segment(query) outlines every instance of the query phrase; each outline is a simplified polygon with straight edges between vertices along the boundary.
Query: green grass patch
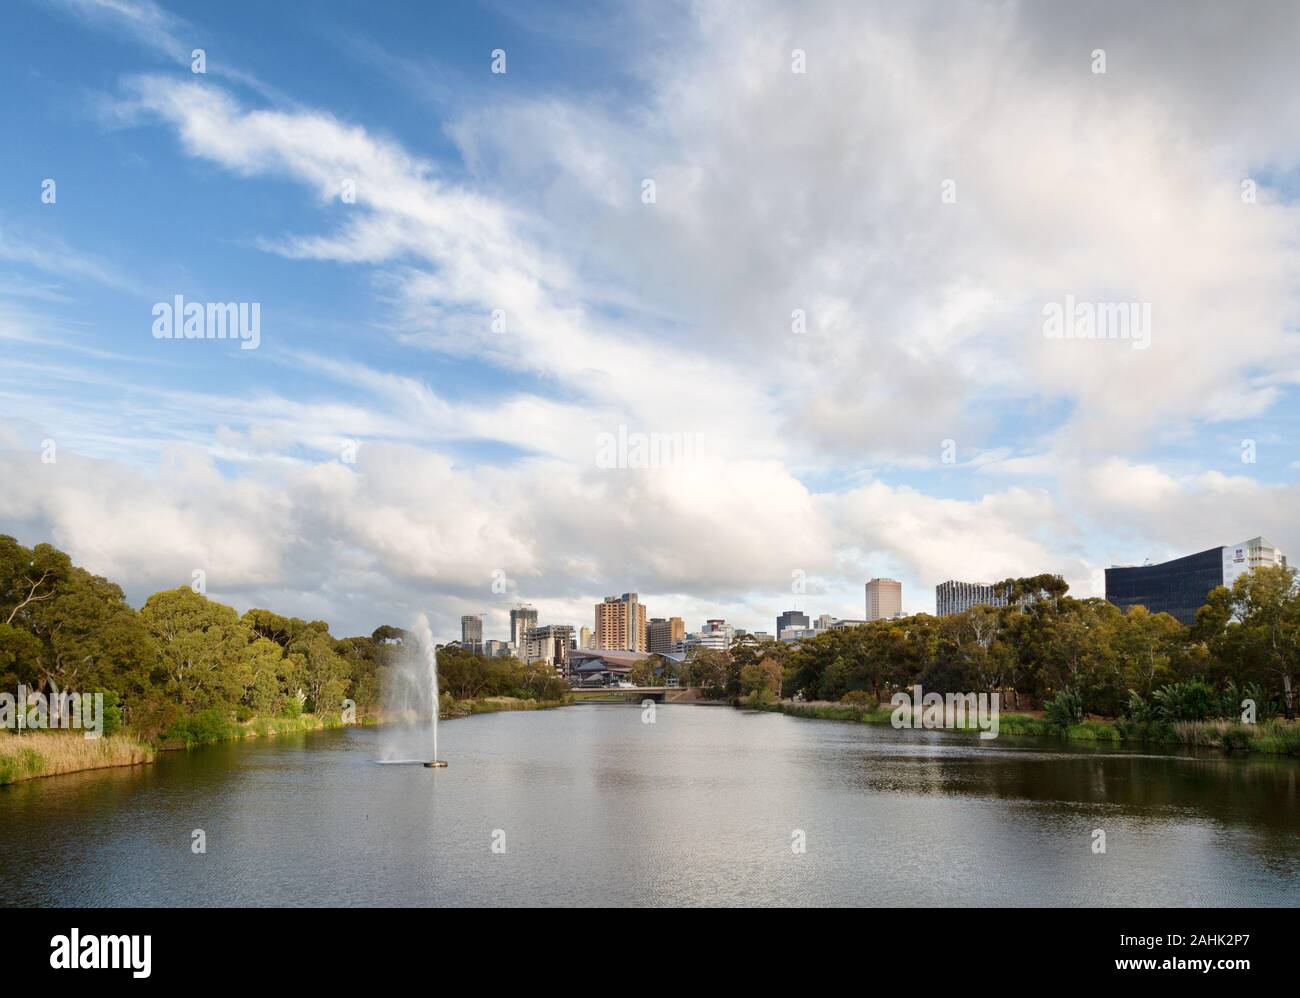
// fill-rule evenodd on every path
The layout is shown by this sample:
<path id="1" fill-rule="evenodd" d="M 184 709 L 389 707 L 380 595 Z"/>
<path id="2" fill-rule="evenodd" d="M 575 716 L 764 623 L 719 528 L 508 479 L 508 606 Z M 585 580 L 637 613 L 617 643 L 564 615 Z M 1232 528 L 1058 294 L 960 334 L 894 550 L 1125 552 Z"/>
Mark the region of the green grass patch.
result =
<path id="1" fill-rule="evenodd" d="M 1064 736 L 1067 740 L 1088 741 L 1105 741 L 1120 742 L 1122 738 L 1120 733 L 1113 724 L 1101 721 L 1085 721 L 1067 727 L 1064 732 Z"/>
<path id="2" fill-rule="evenodd" d="M 1125 718 L 1110 720 L 1088 720 L 1062 727 L 1043 718 L 1017 713 L 1001 713 L 999 717 L 999 735 L 1009 735 L 1056 738 L 1068 741 L 1213 747 L 1232 753 L 1254 753 L 1300 757 L 1300 723 L 1275 719 L 1255 726 L 1229 720 L 1170 722 L 1160 720 L 1140 722 Z M 871 710 L 840 703 L 782 701 L 774 703 L 746 704 L 752 709 L 783 713 L 791 716 L 872 724 L 891 724 L 893 710 L 885 705 Z M 976 720 L 968 717 L 961 729 L 933 729 L 973 732 L 979 730 Z"/>
<path id="3" fill-rule="evenodd" d="M 159 741 L 163 748 L 189 748 L 226 741 L 263 737 L 272 737 L 345 726 L 340 713 L 269 716 L 256 716 L 244 721 L 237 721 L 231 718 L 229 713 L 218 708 L 212 708 L 173 723 L 161 735 Z M 378 720 L 366 717 L 361 724 L 375 724 Z"/>
<path id="4" fill-rule="evenodd" d="M 506 711 L 530 711 L 564 706 L 575 702 L 571 695 L 558 700 L 538 700 L 503 697 L 497 697 L 468 701 L 470 714 L 479 714 Z"/>

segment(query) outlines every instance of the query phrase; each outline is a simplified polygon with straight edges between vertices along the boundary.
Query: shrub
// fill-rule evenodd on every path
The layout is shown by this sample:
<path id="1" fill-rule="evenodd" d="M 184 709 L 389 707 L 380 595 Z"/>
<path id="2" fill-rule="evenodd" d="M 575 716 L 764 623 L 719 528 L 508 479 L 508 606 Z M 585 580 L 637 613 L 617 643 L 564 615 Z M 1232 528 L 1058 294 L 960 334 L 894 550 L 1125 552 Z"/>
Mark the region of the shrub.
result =
<path id="1" fill-rule="evenodd" d="M 1219 716 L 1238 720 L 1244 711 L 1242 704 L 1246 700 L 1254 701 L 1255 709 L 1254 719 L 1256 723 L 1263 723 L 1277 716 L 1279 712 L 1278 705 L 1258 683 L 1252 683 L 1240 687 L 1235 683 L 1229 683 L 1220 699 Z"/>
<path id="2" fill-rule="evenodd" d="M 1147 701 L 1137 691 L 1129 690 L 1129 699 L 1123 716 L 1139 724 L 1145 724 L 1155 719 L 1157 715 L 1155 707 Z"/>
<path id="3" fill-rule="evenodd" d="M 225 740 L 239 736 L 239 730 L 229 717 L 228 713 L 220 708 L 210 708 L 175 722 L 164 731 L 162 736 L 164 741 L 179 741 L 187 747 Z"/>
<path id="4" fill-rule="evenodd" d="M 117 693 L 101 689 L 97 692 L 103 696 L 102 731 L 102 736 L 111 736 L 120 732 L 123 727 L 123 714 L 120 698 Z"/>
<path id="5" fill-rule="evenodd" d="M 1076 690 L 1067 686 L 1058 692 L 1055 697 L 1045 703 L 1045 718 L 1050 724 L 1063 728 L 1082 722 L 1083 718 L 1083 703 L 1082 698 Z"/>
<path id="6" fill-rule="evenodd" d="M 1217 715 L 1219 703 L 1212 690 L 1200 680 L 1172 683 L 1155 692 L 1153 696 L 1160 717 L 1169 721 L 1201 721 Z"/>
<path id="7" fill-rule="evenodd" d="M 841 697 L 840 703 L 862 709 L 873 710 L 879 705 L 878 700 L 869 692 L 862 690 L 850 690 Z"/>

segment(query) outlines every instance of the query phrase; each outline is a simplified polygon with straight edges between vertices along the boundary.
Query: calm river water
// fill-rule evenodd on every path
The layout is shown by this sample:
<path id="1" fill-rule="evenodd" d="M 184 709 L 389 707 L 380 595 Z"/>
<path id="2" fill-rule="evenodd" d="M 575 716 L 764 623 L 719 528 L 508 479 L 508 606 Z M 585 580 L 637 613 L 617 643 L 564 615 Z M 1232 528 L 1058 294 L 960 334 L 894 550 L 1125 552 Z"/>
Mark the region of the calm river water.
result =
<path id="1" fill-rule="evenodd" d="M 153 766 L 85 773 L 0 788 L 0 878 L 8 905 L 1115 905 L 1300 905 L 1300 765 L 1293 762 L 1074 748 L 1034 740 L 906 731 L 712 707 L 669 705 L 648 725 L 636 707 L 592 706 L 471 717 L 442 725 L 440 751 L 449 769 L 376 765 L 391 729 L 350 729 L 163 754 Z M 1093 830 L 1106 832 L 1106 853 L 1093 853 Z M 191 851 L 196 828 L 206 835 L 206 854 Z M 801 830 L 807 851 L 791 849 Z"/>

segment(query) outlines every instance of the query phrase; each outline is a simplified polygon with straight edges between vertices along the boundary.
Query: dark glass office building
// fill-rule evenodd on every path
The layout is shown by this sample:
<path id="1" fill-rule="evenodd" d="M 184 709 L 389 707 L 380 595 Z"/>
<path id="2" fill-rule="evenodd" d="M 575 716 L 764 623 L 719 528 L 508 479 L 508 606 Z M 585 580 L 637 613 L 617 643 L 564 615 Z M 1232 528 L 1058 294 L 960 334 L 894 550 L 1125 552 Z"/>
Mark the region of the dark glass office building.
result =
<path id="1" fill-rule="evenodd" d="M 1224 548 L 1216 547 L 1202 552 L 1156 565 L 1108 568 L 1105 572 L 1106 600 L 1123 609 L 1138 605 L 1144 606 L 1152 613 L 1168 613 L 1184 624 L 1194 624 L 1197 611 L 1203 606 L 1210 591 L 1224 584 Z"/>
<path id="2" fill-rule="evenodd" d="M 778 615 L 776 638 L 780 638 L 782 630 L 789 628 L 808 628 L 810 624 L 809 616 L 796 610 L 791 610 Z"/>

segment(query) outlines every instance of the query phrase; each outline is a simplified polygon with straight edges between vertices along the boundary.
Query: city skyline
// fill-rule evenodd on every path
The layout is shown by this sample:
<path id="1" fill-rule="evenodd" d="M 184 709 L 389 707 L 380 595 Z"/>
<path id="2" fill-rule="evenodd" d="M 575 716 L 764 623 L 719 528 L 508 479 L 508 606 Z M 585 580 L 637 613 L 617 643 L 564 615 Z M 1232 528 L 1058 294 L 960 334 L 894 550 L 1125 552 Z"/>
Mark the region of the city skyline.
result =
<path id="1" fill-rule="evenodd" d="M 866 581 L 866 618 L 838 617 L 823 611 L 814 619 L 809 612 L 792 605 L 778 614 L 771 637 L 779 641 L 786 628 L 812 634 L 834 623 L 847 624 L 925 613 L 943 617 L 981 605 L 998 607 L 1007 605 L 1007 597 L 997 595 L 995 582 L 948 579 L 934 586 L 933 610 L 907 610 L 906 606 L 897 614 L 882 612 L 878 617 L 872 614 L 872 584 L 885 584 L 885 599 L 901 598 L 901 586 L 896 580 L 875 578 Z M 1176 555 L 1166 563 L 1138 565 L 1111 565 L 1102 574 L 1101 592 L 1069 593 L 1077 598 L 1103 598 L 1124 608 L 1140 601 L 1126 594 L 1117 598 L 1113 590 L 1112 573 L 1128 573 L 1140 577 L 1147 572 L 1194 562 L 1197 558 L 1213 567 L 1199 573 L 1208 578 L 1218 572 L 1219 583 L 1229 587 L 1238 574 L 1262 564 L 1288 565 L 1286 553 L 1261 535 L 1234 544 L 1219 545 L 1196 553 Z M 636 592 L 629 592 L 620 597 L 607 597 L 595 605 L 598 624 L 602 605 L 630 597 L 634 598 L 645 620 L 646 650 L 651 650 L 651 625 L 675 622 L 683 625 L 684 637 L 698 637 L 709 630 L 709 624 L 725 622 L 729 628 L 751 633 L 765 633 L 764 628 L 739 625 L 724 617 L 706 617 L 698 630 L 692 630 L 682 615 L 651 618 L 649 609 Z M 1184 624 L 1191 623 L 1199 602 L 1188 611 L 1167 610 L 1152 599 L 1151 612 L 1170 612 Z M 466 620 L 477 620 L 481 636 L 482 614 L 462 618 L 462 637 Z M 589 631 L 597 643 L 598 627 Z M 580 626 L 574 625 L 570 628 L 576 637 Z M 1198 579 L 1191 588 L 1202 585 Z M 801 598 L 792 595 L 791 602 Z"/>

